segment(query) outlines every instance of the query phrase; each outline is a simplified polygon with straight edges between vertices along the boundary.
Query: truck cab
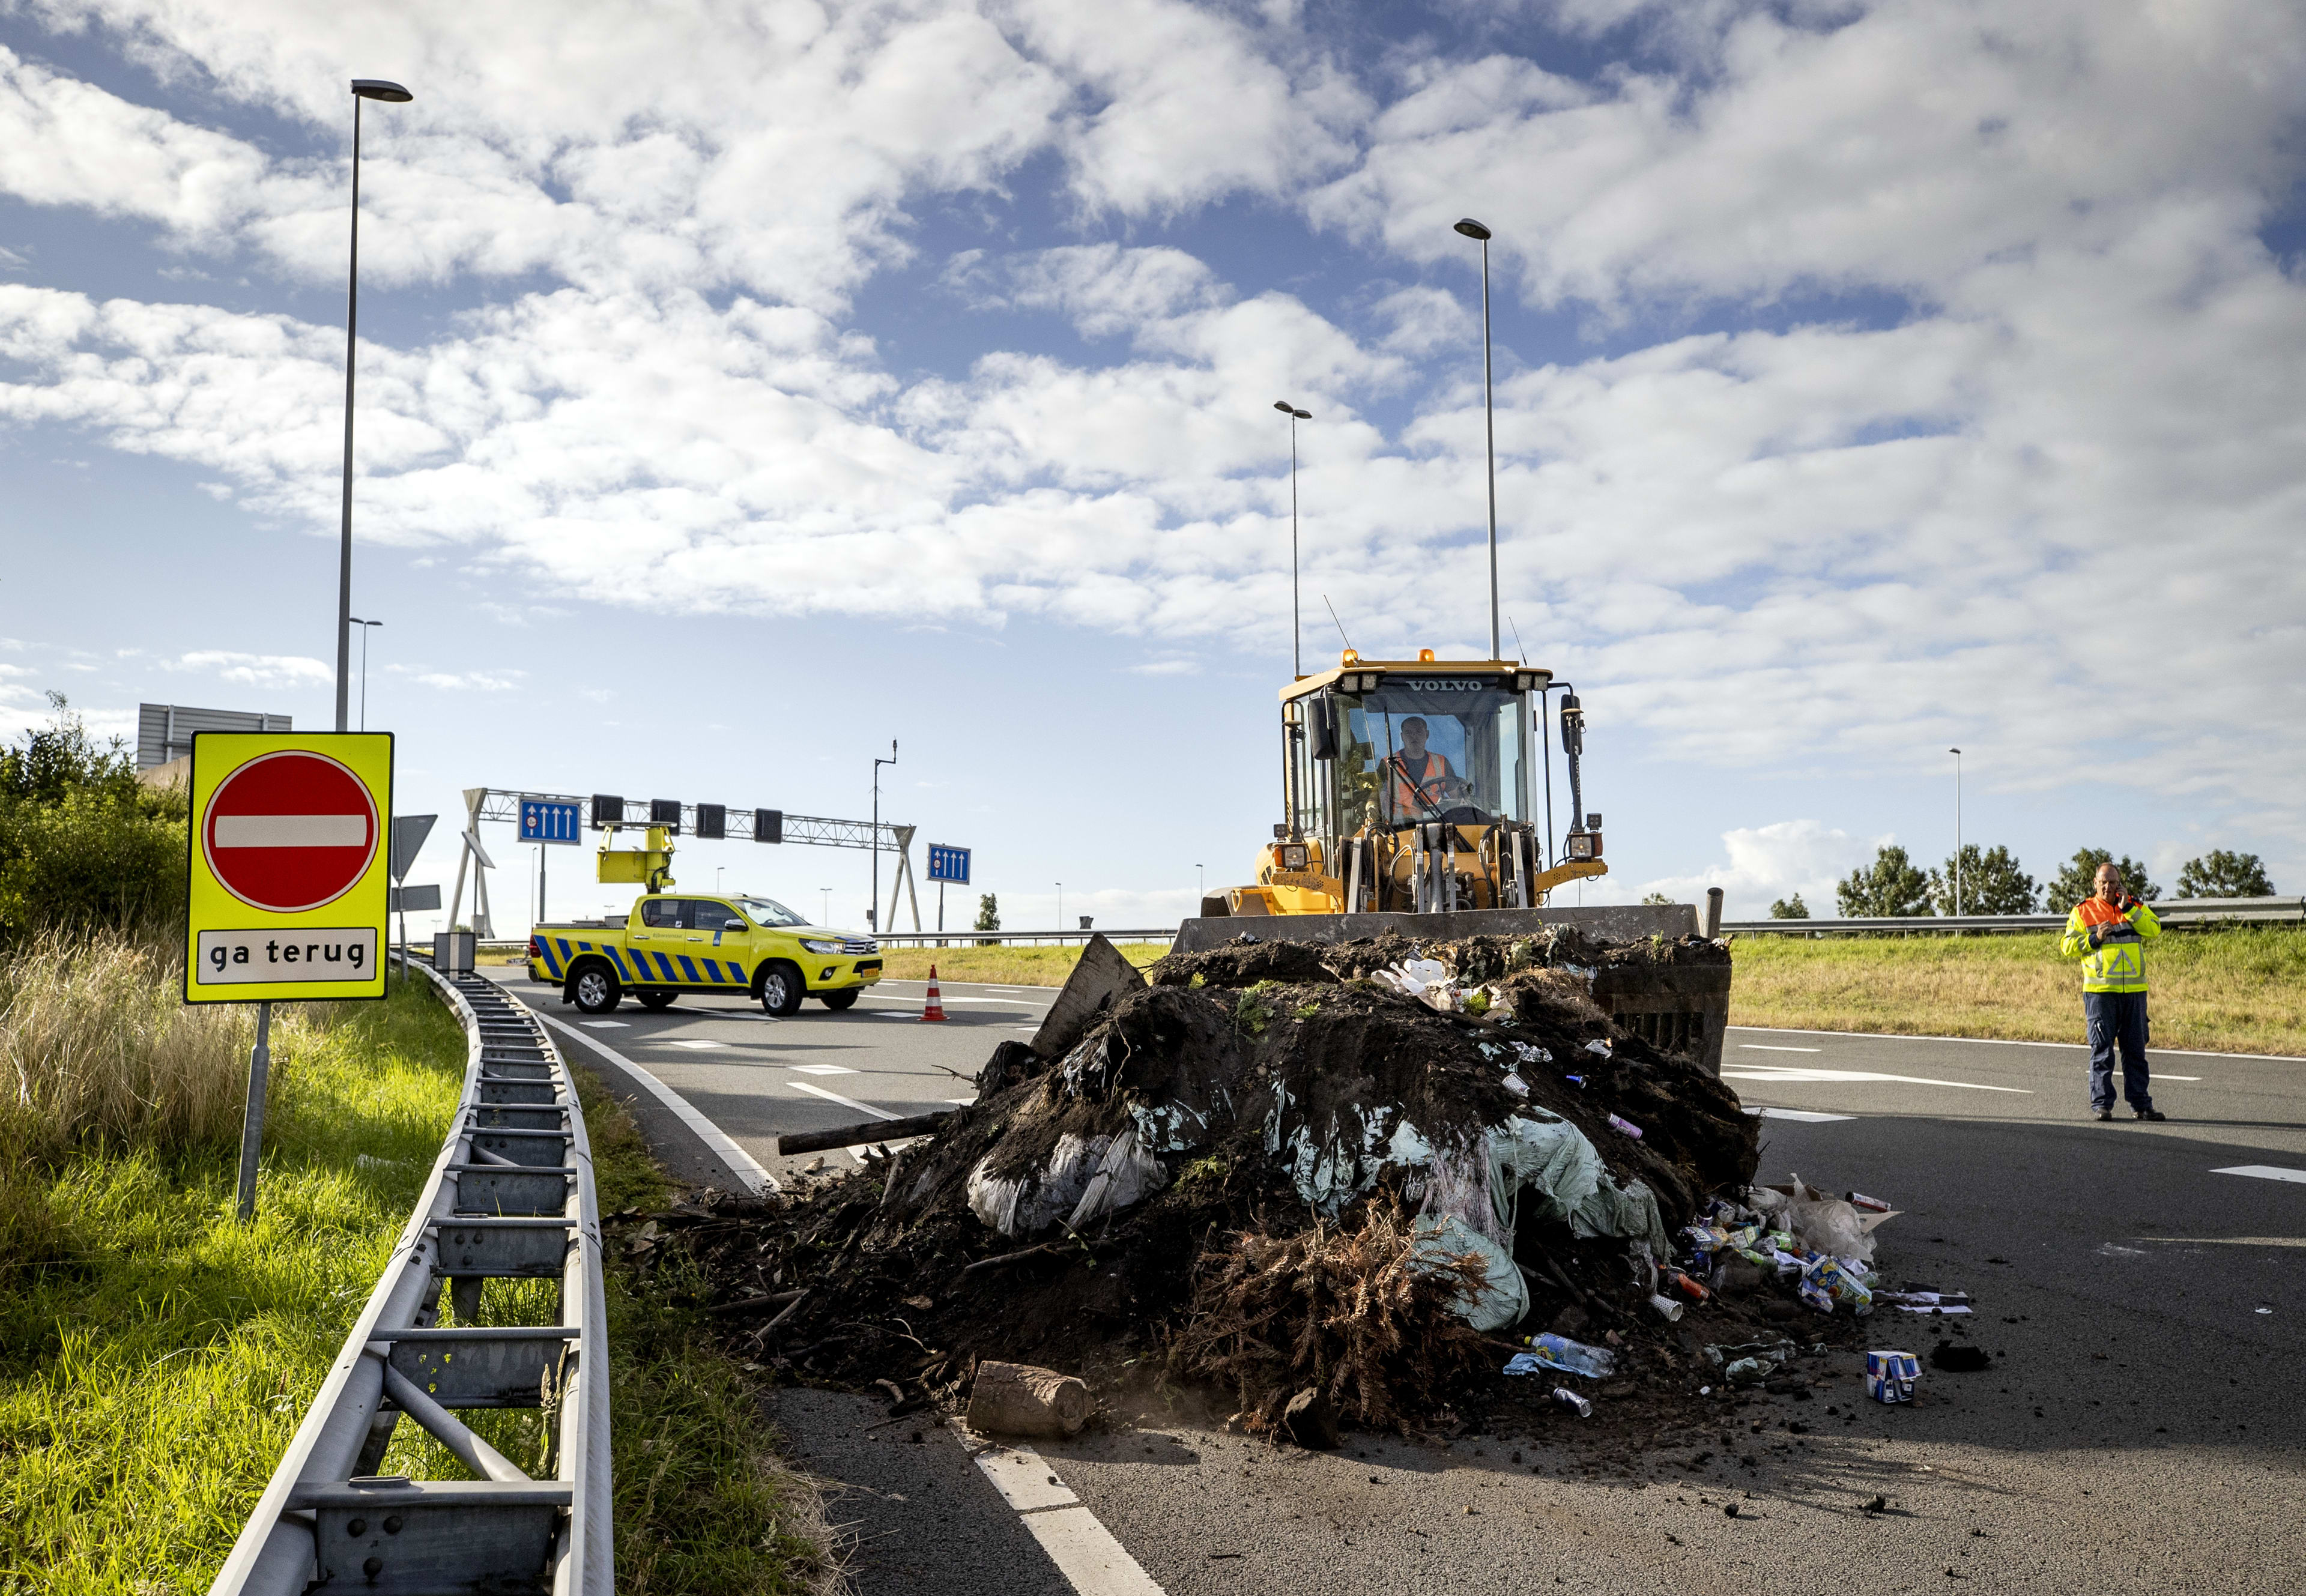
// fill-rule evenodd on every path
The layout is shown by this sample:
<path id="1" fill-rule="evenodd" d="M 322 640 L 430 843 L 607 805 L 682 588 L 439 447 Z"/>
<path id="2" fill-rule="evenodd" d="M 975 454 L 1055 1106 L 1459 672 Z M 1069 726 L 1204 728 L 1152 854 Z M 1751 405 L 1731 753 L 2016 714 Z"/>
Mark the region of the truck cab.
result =
<path id="1" fill-rule="evenodd" d="M 861 992 L 880 980 L 884 963 L 875 940 L 848 932 L 816 927 L 781 903 L 760 896 L 665 892 L 646 894 L 635 902 L 625 922 L 540 924 L 529 939 L 528 965 L 532 979 L 560 985 L 563 1001 L 591 1015 L 609 1012 L 628 994 L 651 1011 L 663 1009 L 683 993 L 751 996 L 773 1016 L 789 1017 L 811 995 L 836 1011 L 852 1008 Z"/>

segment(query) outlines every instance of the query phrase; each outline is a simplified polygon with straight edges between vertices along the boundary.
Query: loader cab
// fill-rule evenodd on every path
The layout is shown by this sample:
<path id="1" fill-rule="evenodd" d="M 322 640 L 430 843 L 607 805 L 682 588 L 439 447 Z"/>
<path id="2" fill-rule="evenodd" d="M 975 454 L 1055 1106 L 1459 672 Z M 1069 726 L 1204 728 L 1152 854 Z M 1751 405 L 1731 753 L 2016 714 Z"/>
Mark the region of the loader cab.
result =
<path id="1" fill-rule="evenodd" d="M 1302 679 L 1284 691 L 1285 806 L 1291 837 L 1334 842 L 1354 836 L 1394 835 L 1422 825 L 1521 827 L 1531 822 L 1536 791 L 1535 699 L 1551 678 L 1548 671 L 1500 661 L 1362 661 L 1349 654 L 1338 669 Z"/>

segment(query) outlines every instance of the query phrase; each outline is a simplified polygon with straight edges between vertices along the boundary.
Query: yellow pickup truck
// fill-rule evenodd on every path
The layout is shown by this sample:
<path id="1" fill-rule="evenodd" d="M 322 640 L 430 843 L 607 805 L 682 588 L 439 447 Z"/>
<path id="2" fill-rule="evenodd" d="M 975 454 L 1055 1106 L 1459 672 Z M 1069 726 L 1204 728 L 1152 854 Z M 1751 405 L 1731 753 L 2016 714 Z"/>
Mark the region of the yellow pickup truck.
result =
<path id="1" fill-rule="evenodd" d="M 647 1010 L 663 1009 L 683 992 L 749 995 L 772 1016 L 789 1017 L 812 994 L 835 1011 L 850 1009 L 864 990 L 880 980 L 883 964 L 878 943 L 869 937 L 810 926 L 803 917 L 769 899 L 740 895 L 729 898 L 653 893 L 636 900 L 624 925 L 608 922 L 540 923 L 528 942 L 528 967 L 533 979 L 560 984 L 563 1001 L 591 1015 L 609 1012 L 629 993 Z"/>

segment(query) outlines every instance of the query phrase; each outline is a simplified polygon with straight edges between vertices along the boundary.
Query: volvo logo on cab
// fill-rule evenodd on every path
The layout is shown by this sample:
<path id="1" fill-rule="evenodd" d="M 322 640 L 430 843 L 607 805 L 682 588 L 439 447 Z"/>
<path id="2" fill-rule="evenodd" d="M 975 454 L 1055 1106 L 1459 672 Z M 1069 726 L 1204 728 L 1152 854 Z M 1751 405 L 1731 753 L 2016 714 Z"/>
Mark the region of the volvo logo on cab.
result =
<path id="1" fill-rule="evenodd" d="M 1447 692 L 1451 691 L 1477 692 L 1489 688 L 1492 684 L 1486 680 L 1475 679 L 1422 679 L 1411 680 L 1409 684 L 1414 690 Z"/>

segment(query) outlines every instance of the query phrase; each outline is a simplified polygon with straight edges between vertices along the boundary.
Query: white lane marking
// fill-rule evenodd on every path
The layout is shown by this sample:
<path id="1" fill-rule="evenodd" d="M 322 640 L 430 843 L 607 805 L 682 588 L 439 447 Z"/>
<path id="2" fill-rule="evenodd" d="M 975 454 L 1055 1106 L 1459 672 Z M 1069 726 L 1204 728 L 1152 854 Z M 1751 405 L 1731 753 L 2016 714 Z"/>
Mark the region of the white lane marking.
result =
<path id="1" fill-rule="evenodd" d="M 2028 1095 L 2034 1095 L 2030 1088 L 2018 1088 L 1871 1071 L 1839 1071 L 1801 1066 L 1757 1066 L 1740 1070 L 1723 1069 L 1721 1072 L 1723 1079 L 1739 1079 L 1783 1083 L 1828 1082 L 1918 1084 Z"/>
<path id="2" fill-rule="evenodd" d="M 2134 1237 L 2135 1241 L 2155 1243 L 2191 1246 L 2208 1245 L 2224 1245 L 2292 1249 L 2306 1249 L 2306 1237 L 2248 1236 L 2244 1237 Z"/>
<path id="3" fill-rule="evenodd" d="M 1771 1028 L 1728 1026 L 1725 1030 L 1765 1034 L 1810 1035 L 1855 1041 L 1915 1041 L 2029 1047 L 2050 1047 L 2088 1051 L 2088 1043 L 2064 1043 L 1900 1033 L 1849 1033 L 1798 1028 Z M 2280 1062 L 2306 1062 L 2306 1056 L 2269 1054 L 2250 1054 L 2155 1047 L 2148 1048 L 2153 1055 L 2216 1058 Z"/>
<path id="4" fill-rule="evenodd" d="M 978 1100 L 974 1097 L 962 1098 L 959 1097 L 954 1097 L 943 1100 L 949 1104 L 963 1105 L 971 1105 Z"/>
<path id="5" fill-rule="evenodd" d="M 216 817 L 212 836 L 217 848 L 276 848 L 366 847 L 369 838 L 366 815 L 227 815 Z"/>
<path id="6" fill-rule="evenodd" d="M 917 1020 L 918 1016 L 909 1011 L 867 1011 L 873 1017 L 902 1020 Z"/>
<path id="7" fill-rule="evenodd" d="M 793 1088 L 878 1119 L 896 1119 L 902 1116 L 886 1110 L 875 1107 L 805 1082 L 788 1081 Z"/>
<path id="8" fill-rule="evenodd" d="M 991 1447 L 978 1453 L 974 1461 L 1076 1592 L 1084 1596 L 1165 1596 L 1160 1586 L 1069 1489 L 1057 1482 L 1042 1456 L 1029 1447 Z"/>
<path id="9" fill-rule="evenodd" d="M 739 1180 L 748 1182 L 756 1193 L 781 1189 L 764 1168 L 716 1125 L 643 1066 L 597 1038 L 583 1035 L 561 1020 L 532 1010 L 537 1019 L 590 1047 L 620 1065 L 687 1124 Z"/>
<path id="10" fill-rule="evenodd" d="M 1781 1119 L 1802 1122 L 1816 1123 L 1851 1120 L 1858 1116 L 1767 1106 L 1756 1106 L 1746 1110 L 1747 1114 L 1761 1117 Z"/>
<path id="11" fill-rule="evenodd" d="M 2306 1170 L 2253 1165 L 2214 1169 L 2209 1173 L 2242 1176 L 2298 1183 L 2306 1183 Z"/>
<path id="12" fill-rule="evenodd" d="M 1776 1051 L 1794 1053 L 1813 1054 L 1822 1053 L 1823 1048 L 1749 1044 L 1738 1044 L 1739 1048 L 1747 1050 Z"/>
<path id="13" fill-rule="evenodd" d="M 2174 1080 L 2191 1082 L 2199 1082 L 2204 1078 L 2192 1076 L 2170 1074 L 2155 1071 L 2152 1074 L 2152 1079 L 2158 1080 Z"/>
<path id="14" fill-rule="evenodd" d="M 577 1022 L 587 1028 L 629 1028 L 629 1022 L 609 1020 L 594 1020 Z"/>
<path id="15" fill-rule="evenodd" d="M 848 1067 L 820 1063 L 788 1066 L 798 1072 L 814 1074 L 855 1073 L 858 1071 Z"/>
<path id="16" fill-rule="evenodd" d="M 706 1039 L 678 1039 L 670 1041 L 667 1045 L 686 1049 L 699 1050 L 720 1049 L 730 1046 L 722 1042 Z"/>

